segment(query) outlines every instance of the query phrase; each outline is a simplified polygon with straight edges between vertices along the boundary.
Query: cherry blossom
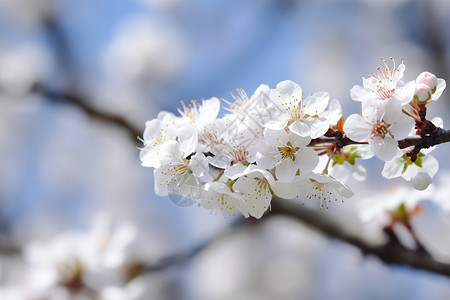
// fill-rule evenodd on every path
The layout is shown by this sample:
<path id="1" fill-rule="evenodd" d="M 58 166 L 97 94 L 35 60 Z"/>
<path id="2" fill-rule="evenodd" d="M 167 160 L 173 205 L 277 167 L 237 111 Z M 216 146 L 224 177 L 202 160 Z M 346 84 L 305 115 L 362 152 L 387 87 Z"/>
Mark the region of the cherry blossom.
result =
<path id="1" fill-rule="evenodd" d="M 300 86 L 292 81 L 287 80 L 278 83 L 276 89 L 270 90 L 270 98 L 276 105 L 277 109 L 281 112 L 277 118 L 266 123 L 266 128 L 277 130 L 288 128 L 292 132 L 302 137 L 308 137 L 315 138 L 319 137 L 325 133 L 329 126 L 329 121 L 320 115 L 328 105 L 329 97 L 328 93 L 321 92 L 308 96 L 305 100 L 303 97 L 303 92 Z"/>
<path id="2" fill-rule="evenodd" d="M 343 128 L 348 137 L 359 142 L 368 141 L 373 153 L 381 159 L 386 161 L 391 159 L 395 156 L 398 146 L 397 141 L 408 136 L 414 124 L 413 119 L 402 113 L 401 108 L 398 103 L 392 101 L 383 107 L 366 114 L 361 115 L 353 114 L 348 117 Z"/>

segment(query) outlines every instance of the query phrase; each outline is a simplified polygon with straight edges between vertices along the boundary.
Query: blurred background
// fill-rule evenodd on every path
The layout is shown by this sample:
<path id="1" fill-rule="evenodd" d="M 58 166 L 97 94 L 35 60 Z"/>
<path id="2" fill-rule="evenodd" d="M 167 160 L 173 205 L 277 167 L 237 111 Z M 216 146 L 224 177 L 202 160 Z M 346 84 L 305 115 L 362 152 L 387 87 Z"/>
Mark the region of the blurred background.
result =
<path id="1" fill-rule="evenodd" d="M 231 100 L 229 92 L 242 87 L 249 95 L 262 83 L 275 87 L 279 81 L 290 79 L 299 83 L 307 94 L 325 90 L 342 102 L 345 116 L 359 112 L 359 103 L 351 100 L 349 91 L 381 63 L 380 57 L 393 57 L 398 64 L 403 58 L 406 66 L 405 80 L 414 80 L 421 71 L 429 71 L 446 80 L 450 80 L 450 0 L 357 0 L 353 1 L 251 0 L 246 1 L 162 0 L 0 0 L 0 234 L 4 252 L 0 257 L 0 299 L 100 299 L 89 294 L 80 296 L 66 285 L 68 292 L 50 292 L 26 284 L 30 272 L 29 245 L 37 242 L 50 245 L 58 238 L 72 232 L 88 235 L 100 216 L 107 217 L 112 227 L 122 224 L 132 227 L 132 255 L 150 264 L 173 254 L 187 252 L 217 235 L 222 237 L 185 262 L 173 264 L 121 283 L 112 282 L 96 285 L 95 275 L 88 285 L 98 290 L 108 287 L 101 299 L 442 299 L 450 294 L 450 281 L 447 277 L 402 266 L 389 265 L 345 243 L 326 237 L 300 222 L 279 216 L 255 222 L 229 235 L 221 235 L 233 221 L 196 206 L 178 207 L 170 199 L 154 195 L 152 169 L 140 167 L 137 135 L 142 135 L 146 121 L 155 118 L 161 109 L 176 113 L 179 102 L 216 96 Z M 369 173 L 367 182 L 349 182 L 357 197 L 324 213 L 339 219 L 343 226 L 375 241 L 378 235 L 371 226 L 365 231 L 359 209 L 380 202 L 375 193 L 383 190 L 385 201 L 390 190 L 409 184 L 401 179 L 388 181 L 381 177 L 382 162 L 374 159 L 365 163 Z M 443 117 L 445 127 L 450 124 L 448 91 L 429 108 L 429 117 Z M 433 152 L 440 164 L 437 182 L 447 179 L 449 145 L 442 145 Z M 434 186 L 414 198 L 432 201 L 439 190 L 443 200 L 446 194 Z M 395 196 L 404 200 L 412 195 L 405 189 Z M 26 254 L 9 253 L 10 243 Z M 449 232 L 439 237 L 448 240 Z"/>

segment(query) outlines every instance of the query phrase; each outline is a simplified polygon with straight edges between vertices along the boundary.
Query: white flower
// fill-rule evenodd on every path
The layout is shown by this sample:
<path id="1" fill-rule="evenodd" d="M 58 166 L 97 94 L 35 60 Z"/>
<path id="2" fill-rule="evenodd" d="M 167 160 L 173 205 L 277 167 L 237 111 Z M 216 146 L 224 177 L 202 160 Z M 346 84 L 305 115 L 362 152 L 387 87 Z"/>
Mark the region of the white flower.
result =
<path id="1" fill-rule="evenodd" d="M 244 204 L 249 214 L 254 217 L 259 219 L 269 207 L 271 202 L 272 197 L 271 186 L 273 186 L 275 182 L 272 174 L 254 165 L 250 165 L 245 171 L 240 174 L 237 174 L 236 177 L 239 177 L 233 185 L 233 190 L 244 195 Z"/>
<path id="2" fill-rule="evenodd" d="M 160 157 L 160 149 L 163 144 L 168 141 L 178 141 L 183 152 L 190 154 L 194 152 L 198 142 L 197 130 L 191 120 L 189 119 L 178 118 L 172 114 L 163 112 L 158 115 L 158 118 L 147 122 L 143 138 L 144 148 L 141 149 L 140 156 L 142 166 L 157 168 L 161 166 Z"/>
<path id="3" fill-rule="evenodd" d="M 312 138 L 299 136 L 291 132 L 287 132 L 283 129 L 279 130 L 274 130 L 266 128 L 264 132 L 264 136 L 267 146 L 266 148 L 258 152 L 256 159 L 257 165 L 264 169 L 271 169 L 275 167 L 275 174 L 278 180 L 283 181 L 291 181 L 299 170 L 302 171 L 310 171 L 315 168 L 319 160 L 318 156 L 315 151 L 307 147 Z"/>
<path id="4" fill-rule="evenodd" d="M 208 163 L 205 156 L 201 153 L 197 153 L 189 159 L 186 157 L 190 154 L 182 151 L 179 143 L 175 141 L 168 141 L 161 146 L 160 162 L 161 160 L 161 167 L 154 169 L 155 193 L 161 196 L 165 196 L 171 193 L 176 193 L 184 195 L 190 193 L 192 186 L 196 186 L 199 178 L 207 173 L 208 169 Z"/>
<path id="5" fill-rule="evenodd" d="M 218 98 L 214 97 L 207 100 L 202 100 L 202 104 L 200 106 L 194 99 L 187 105 L 181 100 L 183 110 L 179 109 L 178 110 L 180 114 L 183 118 L 187 118 L 191 120 L 200 132 L 208 125 L 214 122 L 216 119 L 220 110 L 220 102 Z"/>
<path id="6" fill-rule="evenodd" d="M 230 168 L 235 168 L 235 166 L 255 162 L 256 158 L 256 151 L 264 145 L 264 141 L 262 136 L 249 129 L 241 120 L 235 117 L 227 118 L 217 120 L 215 128 L 218 130 L 216 135 L 214 135 L 214 139 L 209 141 L 210 144 L 208 148 L 210 152 L 214 154 L 214 157 L 209 157 L 210 165 L 230 171 L 229 165 L 234 165 Z"/>
<path id="7" fill-rule="evenodd" d="M 228 185 L 222 182 L 210 182 L 205 184 L 201 196 L 199 200 L 199 205 L 217 212 L 218 210 L 223 216 L 227 217 L 232 216 L 239 212 L 245 216 L 245 217 L 249 217 L 249 214 L 245 205 L 244 200 L 244 196 L 239 194 L 232 191 Z"/>
<path id="8" fill-rule="evenodd" d="M 276 104 L 276 108 L 281 112 L 275 119 L 270 121 L 265 124 L 266 128 L 275 130 L 279 130 L 287 128 L 294 133 L 302 137 L 306 137 L 317 138 L 325 134 L 329 127 L 328 119 L 319 116 L 328 105 L 329 97 L 328 93 L 322 92 L 316 93 L 303 99 L 301 87 L 292 81 L 287 80 L 278 83 L 276 89 L 270 90 L 270 99 Z"/>
<path id="9" fill-rule="evenodd" d="M 415 86 L 414 82 L 412 81 L 405 84 L 401 81 L 406 66 L 402 63 L 398 66 L 395 65 L 395 61 L 392 69 L 388 66 L 385 60 L 383 62 L 383 66 L 377 68 L 378 73 L 372 74 L 367 78 L 363 78 L 363 87 L 356 85 L 351 89 L 351 96 L 353 100 L 363 102 L 363 106 L 366 103 L 385 101 L 392 99 L 394 99 L 402 105 L 409 103 L 413 97 Z"/>
<path id="10" fill-rule="evenodd" d="M 389 179 L 402 176 L 406 181 L 411 181 L 416 189 L 422 190 L 428 187 L 431 182 L 431 178 L 437 173 L 439 166 L 438 161 L 430 154 L 420 152 L 417 157 L 415 163 L 400 150 L 392 160 L 386 162 L 382 172 L 384 177 Z"/>
<path id="11" fill-rule="evenodd" d="M 237 89 L 237 95 L 231 94 L 235 101 L 232 103 L 224 100 L 229 106 L 228 110 L 234 115 L 249 129 L 261 134 L 265 123 L 273 118 L 277 111 L 274 111 L 275 105 L 269 96 L 270 92 L 269 86 L 263 84 L 259 86 L 253 94 L 249 98 L 243 89 Z"/>
<path id="12" fill-rule="evenodd" d="M 296 198 L 301 200 L 302 204 L 311 200 L 319 202 L 319 208 L 322 209 L 325 203 L 326 207 L 329 208 L 329 203 L 339 201 L 343 202 L 343 198 L 348 198 L 353 196 L 353 192 L 343 183 L 329 175 L 322 175 L 311 173 L 306 175 L 297 177 L 293 182 L 286 184 L 287 183 L 276 182 L 273 188 L 274 193 L 282 198 L 291 199 Z"/>
<path id="13" fill-rule="evenodd" d="M 386 161 L 392 159 L 397 152 L 398 146 L 397 140 L 399 140 L 407 137 L 414 125 L 414 120 L 402 113 L 400 105 L 397 102 L 391 101 L 377 110 L 369 112 L 367 111 L 362 115 L 353 114 L 348 117 L 344 125 L 344 130 L 348 137 L 353 140 L 359 142 L 368 141 L 372 151 L 381 159 Z"/>

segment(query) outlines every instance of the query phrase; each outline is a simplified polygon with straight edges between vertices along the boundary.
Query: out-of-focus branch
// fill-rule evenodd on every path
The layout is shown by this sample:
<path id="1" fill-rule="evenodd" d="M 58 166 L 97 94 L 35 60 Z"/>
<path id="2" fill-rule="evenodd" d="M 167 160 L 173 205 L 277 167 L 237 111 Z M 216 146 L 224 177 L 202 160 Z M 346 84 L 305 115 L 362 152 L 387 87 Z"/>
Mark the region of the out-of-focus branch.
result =
<path id="1" fill-rule="evenodd" d="M 141 130 L 135 127 L 123 117 L 119 115 L 105 112 L 88 104 L 89 102 L 81 96 L 75 93 L 63 92 L 57 91 L 49 88 L 40 84 L 36 84 L 33 88 L 32 91 L 44 97 L 48 100 L 58 102 L 71 104 L 87 114 L 91 118 L 117 126 L 121 128 L 126 131 L 133 140 L 135 140 L 141 134 Z"/>
<path id="2" fill-rule="evenodd" d="M 408 266 L 413 268 L 425 270 L 443 275 L 450 276 L 450 265 L 439 262 L 435 260 L 428 254 L 421 251 L 415 251 L 407 249 L 395 240 L 390 240 L 390 242 L 381 246 L 375 246 L 367 244 L 366 242 L 348 233 L 334 221 L 326 216 L 322 213 L 313 211 L 290 201 L 274 197 L 271 205 L 272 211 L 271 215 L 282 215 L 290 217 L 299 221 L 329 237 L 341 240 L 358 248 L 363 254 L 374 255 L 384 262 L 390 264 L 394 264 Z"/>
<path id="3" fill-rule="evenodd" d="M 21 249 L 8 237 L 4 235 L 0 234 L 0 253 L 3 255 L 17 255 L 21 254 Z"/>
<path id="4" fill-rule="evenodd" d="M 251 220 L 244 220 L 241 218 L 237 218 L 227 228 L 217 235 L 213 236 L 194 247 L 185 252 L 174 254 L 161 259 L 158 261 L 147 266 L 143 269 L 142 273 L 149 273 L 167 269 L 168 268 L 174 266 L 179 266 L 189 261 L 201 253 L 215 242 L 228 236 L 237 230 L 238 228 L 254 224 Z"/>

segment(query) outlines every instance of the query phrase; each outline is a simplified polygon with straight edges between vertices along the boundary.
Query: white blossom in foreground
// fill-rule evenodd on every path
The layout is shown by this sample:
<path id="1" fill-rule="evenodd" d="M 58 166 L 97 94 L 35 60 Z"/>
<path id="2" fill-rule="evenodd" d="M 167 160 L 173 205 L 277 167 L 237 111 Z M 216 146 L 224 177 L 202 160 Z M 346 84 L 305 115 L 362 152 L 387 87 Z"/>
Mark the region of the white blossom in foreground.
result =
<path id="1" fill-rule="evenodd" d="M 270 169 L 275 168 L 275 174 L 278 180 L 288 182 L 292 180 L 298 171 L 310 171 L 316 167 L 319 159 L 317 153 L 310 148 L 306 147 L 312 139 L 309 137 L 301 137 L 291 132 L 287 132 L 283 129 L 279 130 L 274 130 L 266 128 L 264 132 L 264 136 L 267 146 L 259 151 L 256 158 L 257 165 L 265 169 Z"/>
<path id="2" fill-rule="evenodd" d="M 242 173 L 233 185 L 233 189 L 244 196 L 244 204 L 250 215 L 259 219 L 269 207 L 272 199 L 272 194 L 271 187 L 274 185 L 275 181 L 272 174 L 254 165 L 251 165 Z"/>
<path id="3" fill-rule="evenodd" d="M 367 171 L 357 160 L 370 158 L 374 155 L 386 162 L 383 174 L 386 178 L 403 177 L 419 190 L 427 189 L 438 168 L 437 163 L 425 148 L 433 144 L 419 145 L 421 139 L 433 139 L 443 126 L 439 119 L 427 120 L 425 105 L 438 98 L 445 87 L 446 82 L 427 72 L 421 73 L 416 80 L 405 84 L 402 80 L 405 67 L 403 63 L 390 69 L 385 60 L 377 73 L 363 79 L 363 86 L 354 86 L 351 91 L 352 99 L 362 102 L 361 113 L 350 115 L 346 120 L 342 116 L 342 107 L 338 100 L 331 100 L 327 92 L 314 93 L 304 98 L 302 88 L 290 80 L 280 81 L 274 89 L 262 84 L 250 97 L 239 88 L 233 102 L 223 100 L 227 114 L 219 117 L 220 101 L 215 97 L 199 102 L 193 101 L 188 105 L 184 104 L 179 117 L 167 112 L 160 113 L 157 119 L 147 122 L 140 157 L 143 166 L 155 168 L 155 193 L 163 196 L 180 195 L 184 201 L 178 203 L 195 203 L 228 217 L 239 212 L 246 217 L 261 218 L 270 206 L 273 196 L 315 203 L 321 208 L 354 194 L 344 183 L 351 173 L 355 179 L 361 181 L 366 178 Z M 398 147 L 408 147 L 412 140 L 416 142 L 405 152 Z"/>
<path id="4" fill-rule="evenodd" d="M 187 157 L 190 153 L 185 153 L 180 149 L 181 147 L 179 143 L 175 141 L 167 141 L 161 148 L 161 158 L 160 156 L 161 167 L 155 169 L 154 173 L 155 179 L 155 193 L 159 195 L 164 196 L 176 192 L 183 195 L 189 193 L 190 184 L 195 186 L 199 178 L 207 173 L 208 169 L 208 163 L 203 153 L 197 153 L 188 159 Z"/>
<path id="5" fill-rule="evenodd" d="M 158 116 L 158 118 L 147 122 L 144 133 L 143 138 L 144 147 L 141 149 L 140 156 L 142 166 L 157 168 L 161 166 L 160 158 L 161 148 L 167 141 L 178 141 L 183 152 L 188 153 L 188 154 L 194 152 L 198 141 L 197 132 L 194 125 L 190 119 L 186 119 L 178 118 L 171 114 L 162 112 Z"/>
<path id="6" fill-rule="evenodd" d="M 405 84 L 401 81 L 406 66 L 402 63 L 398 66 L 396 66 L 394 61 L 392 69 L 388 66 L 387 62 L 383 59 L 383 66 L 377 68 L 377 73 L 373 73 L 367 78 L 363 78 L 363 87 L 356 85 L 351 89 L 350 93 L 353 100 L 362 102 L 363 106 L 363 112 L 367 108 L 372 111 L 373 107 L 391 100 L 397 102 L 402 105 L 408 104 L 413 98 L 415 87 L 415 83 L 412 81 Z"/>
<path id="7" fill-rule="evenodd" d="M 328 175 L 310 173 L 303 176 L 298 176 L 293 182 L 288 184 L 279 182 L 275 184 L 274 189 L 275 194 L 283 198 L 290 199 L 299 199 L 303 205 L 304 204 L 311 201 L 318 202 L 320 210 L 325 206 L 328 208 L 331 202 L 343 202 L 343 199 L 353 196 L 353 192 L 342 182 Z"/>
<path id="8" fill-rule="evenodd" d="M 235 215 L 237 211 L 247 217 L 250 215 L 249 214 L 247 207 L 245 203 L 245 197 L 240 194 L 233 192 L 228 185 L 222 182 L 210 182 L 205 185 L 203 190 L 199 201 L 199 205 L 216 212 L 220 212 L 224 217 Z"/>
<path id="9" fill-rule="evenodd" d="M 307 137 L 316 138 L 322 136 L 329 129 L 329 121 L 325 118 L 320 116 L 327 106 L 330 98 L 327 92 L 321 92 L 308 96 L 305 100 L 303 97 L 303 92 L 300 85 L 288 80 L 278 83 L 276 89 L 270 90 L 270 99 L 276 104 L 276 108 L 281 112 L 275 119 L 270 121 L 265 124 L 266 128 L 277 130 L 288 128 L 292 132 L 302 137 Z"/>
<path id="10" fill-rule="evenodd" d="M 399 140 L 407 137 L 414 125 L 413 119 L 402 113 L 401 107 L 395 102 L 390 102 L 383 107 L 363 114 L 364 115 L 353 114 L 348 117 L 344 125 L 344 131 L 350 139 L 360 142 L 368 141 L 372 151 L 379 158 L 386 161 L 392 159 L 397 152 L 398 146 L 397 140 Z"/>

